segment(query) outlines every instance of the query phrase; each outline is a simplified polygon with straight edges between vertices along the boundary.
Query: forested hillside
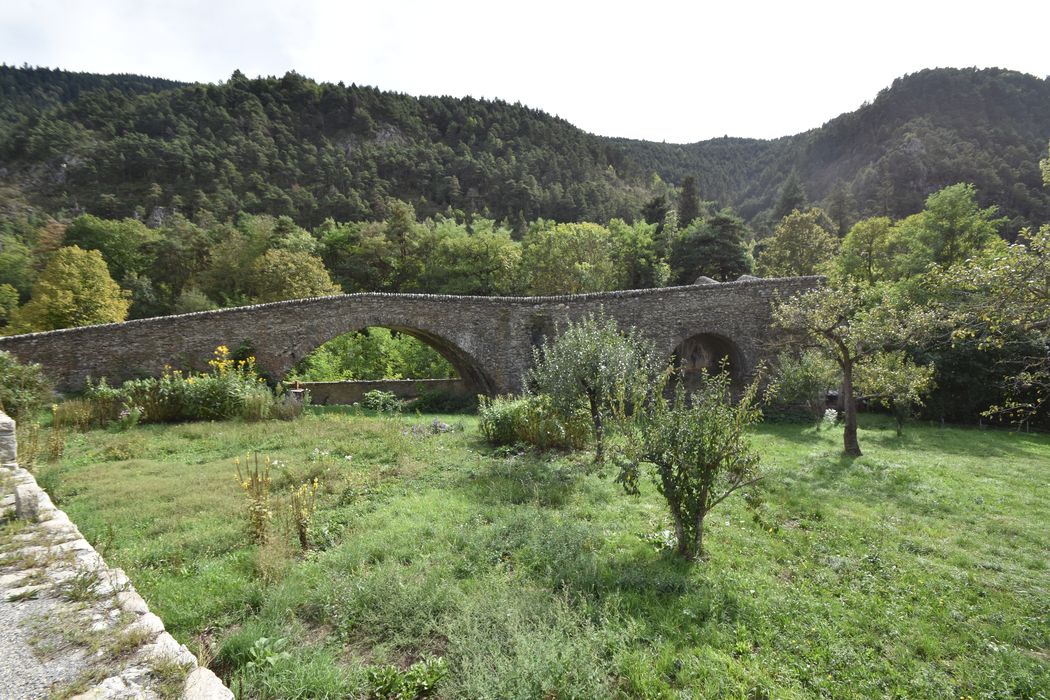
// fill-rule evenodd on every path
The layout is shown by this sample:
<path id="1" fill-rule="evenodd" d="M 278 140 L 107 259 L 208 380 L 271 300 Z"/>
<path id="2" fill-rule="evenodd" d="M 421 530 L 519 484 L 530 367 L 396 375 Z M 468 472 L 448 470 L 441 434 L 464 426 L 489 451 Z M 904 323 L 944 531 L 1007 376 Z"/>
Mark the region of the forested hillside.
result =
<path id="1" fill-rule="evenodd" d="M 603 138 L 587 134 L 563 120 L 525 106 L 471 98 L 413 97 L 368 87 L 320 84 L 293 73 L 280 78 L 249 79 L 238 73 L 219 85 L 189 85 L 139 76 L 105 76 L 0 66 L 0 175 L 34 205 L 52 214 L 86 212 L 107 217 L 141 216 L 175 210 L 192 217 L 205 210 L 222 221 L 241 212 L 284 215 L 309 228 L 329 218 L 344 222 L 383 219 L 390 196 L 411 203 L 420 217 L 451 210 L 505 220 L 520 234 L 530 220 L 597 221 L 640 218 L 647 202 L 694 176 L 702 199 L 733 207 L 761 236 L 772 230 L 782 189 L 795 172 L 801 188 L 790 193 L 796 202 L 824 205 L 843 233 L 854 220 L 873 215 L 905 216 L 919 211 L 927 195 L 956 182 L 974 183 L 981 204 L 997 204 L 1008 219 L 1007 234 L 1050 219 L 1050 196 L 1040 185 L 1038 161 L 1050 136 L 1050 81 L 1006 70 L 931 69 L 898 79 L 870 103 L 808 132 L 771 141 L 727 137 L 686 145 Z"/>
<path id="2" fill-rule="evenodd" d="M 689 175 L 697 177 L 701 197 L 731 204 L 760 230 L 770 225 L 761 219 L 774 208 L 782 185 L 794 170 L 799 175 L 810 202 L 822 204 L 843 227 L 861 217 L 879 215 L 901 217 L 917 212 L 929 194 L 956 182 L 974 183 L 981 204 L 997 204 L 1010 221 L 1009 232 L 1050 220 L 1050 194 L 1042 186 L 1037 164 L 1050 138 L 1050 80 L 1005 70 L 931 69 L 897 79 L 872 102 L 802 134 L 771 141 L 724 138 L 687 145 L 618 140 L 632 160 L 676 184 Z"/>
<path id="3" fill-rule="evenodd" d="M 330 217 L 341 221 L 385 218 L 384 201 L 393 196 L 413 204 L 422 217 L 451 208 L 521 221 L 542 217 L 566 221 L 607 219 L 638 212 L 648 190 L 631 184 L 644 181 L 640 171 L 632 172 L 618 147 L 542 112 L 498 101 L 436 97 L 417 98 L 366 87 L 320 84 L 293 73 L 280 78 L 248 79 L 237 73 L 222 85 L 193 85 L 138 94 L 109 89 L 87 92 L 48 111 L 32 110 L 0 145 L 0 154 L 14 180 L 38 203 L 52 210 L 78 208 L 100 215 L 118 217 L 151 212 L 155 207 L 175 208 L 191 215 L 204 209 L 223 219 L 242 211 L 292 216 L 301 225 L 313 226 Z M 5 68 L 5 76 L 33 71 Z"/>

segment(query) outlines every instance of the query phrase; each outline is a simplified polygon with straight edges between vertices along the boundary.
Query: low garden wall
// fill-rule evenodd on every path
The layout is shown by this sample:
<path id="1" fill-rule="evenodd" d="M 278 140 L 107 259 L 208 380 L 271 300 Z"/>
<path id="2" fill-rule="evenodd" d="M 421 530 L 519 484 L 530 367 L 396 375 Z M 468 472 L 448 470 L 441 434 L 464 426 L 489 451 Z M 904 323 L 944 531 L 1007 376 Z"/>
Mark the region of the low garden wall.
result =
<path id="1" fill-rule="evenodd" d="M 365 381 L 361 380 L 325 382 L 299 382 L 300 386 L 310 391 L 311 402 L 316 405 L 348 405 L 360 402 L 365 393 L 376 390 L 389 392 L 400 398 L 414 398 L 426 393 L 438 392 L 465 397 L 471 395 L 472 389 L 461 379 L 423 379 L 421 380 L 385 380 Z"/>

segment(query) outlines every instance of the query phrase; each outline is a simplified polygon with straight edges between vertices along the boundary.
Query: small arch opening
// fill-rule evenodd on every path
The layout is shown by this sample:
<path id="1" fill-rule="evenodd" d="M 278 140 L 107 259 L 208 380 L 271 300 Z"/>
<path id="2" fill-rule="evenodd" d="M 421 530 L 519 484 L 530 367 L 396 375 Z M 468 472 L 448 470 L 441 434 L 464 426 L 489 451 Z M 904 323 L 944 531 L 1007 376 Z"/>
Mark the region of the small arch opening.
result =
<path id="1" fill-rule="evenodd" d="M 719 335 L 703 333 L 692 336 L 681 342 L 675 349 L 672 356 L 672 363 L 684 383 L 687 392 L 699 387 L 701 377 L 705 370 L 710 374 L 716 374 L 727 368 L 734 386 L 740 383 L 743 375 L 743 358 L 737 346 L 727 338 Z"/>

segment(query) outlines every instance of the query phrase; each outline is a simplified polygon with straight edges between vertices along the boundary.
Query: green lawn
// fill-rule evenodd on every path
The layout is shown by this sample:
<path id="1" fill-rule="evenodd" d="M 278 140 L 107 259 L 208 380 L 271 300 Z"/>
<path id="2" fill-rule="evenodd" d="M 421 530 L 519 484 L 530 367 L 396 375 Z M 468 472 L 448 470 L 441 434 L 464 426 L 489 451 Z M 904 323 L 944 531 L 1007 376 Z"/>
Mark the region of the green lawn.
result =
<path id="1" fill-rule="evenodd" d="M 725 502 L 708 517 L 707 560 L 689 567 L 653 544 L 669 525 L 661 499 L 648 481 L 641 497 L 625 496 L 608 474 L 589 474 L 587 456 L 504 456 L 481 443 L 473 417 L 444 417 L 462 431 L 416 435 L 410 427 L 429 424 L 433 417 L 377 418 L 330 411 L 316 413 L 294 423 L 225 423 L 138 427 L 123 433 L 96 431 L 71 437 L 62 463 L 37 469 L 40 480 L 112 565 L 122 567 L 174 635 L 204 657 L 242 697 L 327 698 L 367 696 L 385 664 L 405 669 L 421 658 L 443 657 L 448 667 L 436 693 L 441 697 L 558 698 L 1048 698 L 1050 693 L 1050 437 L 953 428 L 909 427 L 901 439 L 877 417 L 864 423 L 860 438 L 867 455 L 852 462 L 840 456 L 841 432 L 794 425 L 762 425 L 754 436 L 767 470 L 765 501 L 755 518 L 739 498 Z M 263 548 L 249 544 L 244 496 L 235 478 L 234 458 L 250 450 L 277 459 L 272 485 L 280 498 L 275 530 L 285 533 Z M 323 486 L 309 554 L 300 557 L 282 517 L 289 487 L 316 476 Z M 284 639 L 290 656 L 248 666 L 259 638 Z"/>

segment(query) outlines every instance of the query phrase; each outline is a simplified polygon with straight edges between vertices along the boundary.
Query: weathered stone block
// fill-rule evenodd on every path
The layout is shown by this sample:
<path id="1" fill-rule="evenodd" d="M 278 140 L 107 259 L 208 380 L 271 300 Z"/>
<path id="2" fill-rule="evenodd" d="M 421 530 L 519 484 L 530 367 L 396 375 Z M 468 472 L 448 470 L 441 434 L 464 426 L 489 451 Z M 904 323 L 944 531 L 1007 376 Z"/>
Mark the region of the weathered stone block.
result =
<path id="1" fill-rule="evenodd" d="M 23 520 L 36 521 L 39 514 L 39 493 L 37 489 L 27 485 L 17 485 L 14 490 L 15 500 L 15 507 L 16 517 Z"/>
<path id="2" fill-rule="evenodd" d="M 2 412 L 0 412 L 0 465 L 13 464 L 17 462 L 17 451 L 16 424 L 14 420 Z"/>

